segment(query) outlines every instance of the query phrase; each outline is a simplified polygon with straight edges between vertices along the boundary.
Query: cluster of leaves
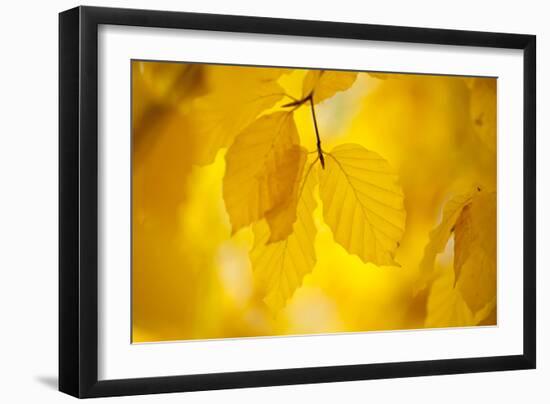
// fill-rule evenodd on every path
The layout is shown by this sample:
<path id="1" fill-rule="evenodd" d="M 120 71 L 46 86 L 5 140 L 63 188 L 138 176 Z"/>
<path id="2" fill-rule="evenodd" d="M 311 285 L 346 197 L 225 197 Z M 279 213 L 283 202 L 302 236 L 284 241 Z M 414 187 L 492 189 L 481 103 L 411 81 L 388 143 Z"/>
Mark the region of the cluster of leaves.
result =
<path id="1" fill-rule="evenodd" d="M 478 187 L 471 192 L 457 196 L 448 201 L 444 208 L 441 223 L 430 233 L 430 241 L 426 247 L 424 257 L 421 263 L 421 269 L 426 282 L 438 274 L 434 269 L 434 263 L 438 254 L 442 253 L 452 236 L 454 236 L 454 246 L 453 250 L 454 286 L 458 290 L 472 312 L 475 313 L 483 309 L 490 311 L 496 306 L 496 192 L 488 192 Z"/>
<path id="2" fill-rule="evenodd" d="M 496 322 L 497 255 L 496 214 L 497 210 L 496 191 L 491 187 L 483 188 L 477 185 L 465 192 L 453 195 L 443 206 L 440 222 L 430 233 L 429 241 L 425 247 L 423 256 L 419 265 L 420 273 L 418 281 L 417 294 L 423 292 L 431 296 L 431 303 L 425 325 L 430 326 L 470 325 Z M 477 78 L 464 78 L 469 94 L 469 109 L 471 121 L 474 131 L 487 153 L 496 159 L 496 129 L 497 119 L 496 80 Z M 446 277 L 438 261 L 448 247 L 452 247 L 452 281 L 447 285 Z M 406 78 L 406 75 L 394 74 L 390 75 L 370 73 L 372 77 L 382 80 Z M 479 153 L 484 152 L 480 146 Z"/>
<path id="3" fill-rule="evenodd" d="M 324 150 L 317 123 L 315 106 L 348 89 L 356 82 L 357 73 L 315 70 L 308 71 L 303 80 L 300 97 L 292 97 L 279 85 L 279 79 L 292 71 L 284 69 L 241 68 L 238 73 L 227 72 L 212 74 L 211 90 L 195 99 L 190 108 L 195 134 L 200 141 L 195 154 L 195 164 L 210 165 L 221 148 L 228 148 L 225 155 L 226 169 L 223 181 L 223 197 L 233 233 L 247 227 L 253 230 L 254 243 L 250 253 L 251 264 L 264 301 L 275 312 L 282 308 L 316 265 L 315 238 L 318 229 L 312 217 L 319 200 L 322 204 L 323 219 L 332 231 L 334 241 L 364 262 L 382 266 L 398 266 L 395 255 L 404 233 L 406 216 L 403 193 L 396 173 L 384 158 L 358 144 L 339 144 L 331 152 Z M 420 264 L 420 289 L 429 289 L 440 275 L 436 260 L 453 240 L 454 278 L 451 288 L 480 322 L 496 309 L 496 192 L 475 187 L 472 191 L 452 197 L 444 206 L 440 223 L 431 233 Z M 480 139 L 492 153 L 496 153 L 496 92 L 485 87 L 495 85 L 493 81 L 466 79 L 471 96 L 470 110 L 472 122 Z M 300 108 L 311 109 L 311 123 L 315 130 L 317 146 L 313 151 L 305 148 L 295 121 L 295 113 Z M 386 75 L 370 74 L 377 79 L 387 79 Z"/>
<path id="4" fill-rule="evenodd" d="M 496 324 L 496 80 L 388 74 L 308 71 L 171 63 L 133 62 L 133 291 L 133 341 L 172 340 L 192 338 L 311 332 L 306 318 L 315 322 L 315 332 L 353 331 Z M 310 271 L 314 271 L 286 313 L 275 317 L 266 312 L 257 313 L 259 295 L 275 312 L 285 305 Z M 361 264 L 397 265 L 398 260 L 404 270 L 380 270 Z M 251 234 L 255 238 L 248 255 L 254 273 L 244 269 Z M 400 170 L 399 179 L 384 160 L 371 150 L 379 152 Z M 228 242 L 226 217 L 230 219 L 232 231 L 241 233 Z M 404 232 L 403 192 L 406 196 L 407 224 Z M 338 322 L 329 323 L 332 308 L 338 313 Z M 235 304 L 219 304 L 226 294 Z M 238 278 L 230 271 L 236 266 Z M 231 273 L 230 285 L 224 276 Z"/>
<path id="5" fill-rule="evenodd" d="M 323 208 L 323 219 L 333 232 L 334 240 L 350 253 L 356 255 L 365 263 L 398 266 L 394 257 L 405 228 L 405 212 L 402 191 L 396 173 L 384 159 L 376 153 L 356 144 L 340 144 L 330 152 L 323 150 L 315 113 L 316 105 L 351 87 L 356 79 L 358 73 L 315 70 L 309 71 L 303 79 L 301 96 L 297 98 L 287 95 L 277 82 L 278 77 L 289 71 L 253 69 L 249 73 L 239 75 L 240 80 L 226 81 L 222 92 L 214 91 L 195 101 L 192 115 L 201 118 L 199 124 L 203 146 L 197 164 L 211 163 L 221 147 L 228 147 L 225 157 L 226 171 L 223 180 L 223 196 L 233 233 L 251 225 L 255 239 L 250 255 L 252 266 L 266 303 L 274 312 L 282 308 L 302 282 L 305 275 L 313 270 L 316 260 L 314 243 L 317 230 L 312 216 L 317 204 L 315 193 L 317 189 Z M 302 145 L 294 117 L 295 110 L 302 107 L 310 109 L 317 140 L 317 150 L 306 150 Z M 227 86 L 234 86 L 234 91 L 228 91 Z M 283 98 L 291 98 L 290 102 L 283 102 Z"/>
<path id="6" fill-rule="evenodd" d="M 496 322 L 496 315 L 497 227 L 496 213 L 497 209 L 496 191 L 476 186 L 468 192 L 452 197 L 444 206 L 440 223 L 430 234 L 430 239 L 425 248 L 424 256 L 420 264 L 419 289 L 430 287 L 441 274 L 438 270 L 436 261 L 438 256 L 443 253 L 450 240 L 453 240 L 453 264 L 454 280 L 451 291 L 457 293 L 458 298 L 466 304 L 466 308 L 463 312 L 466 320 L 458 322 L 479 324 L 491 316 Z M 496 154 L 496 80 L 487 80 L 472 78 L 465 80 L 470 90 L 470 111 L 472 122 L 479 138 L 486 146 L 491 153 Z M 457 303 L 454 308 L 456 312 L 461 304 Z"/>

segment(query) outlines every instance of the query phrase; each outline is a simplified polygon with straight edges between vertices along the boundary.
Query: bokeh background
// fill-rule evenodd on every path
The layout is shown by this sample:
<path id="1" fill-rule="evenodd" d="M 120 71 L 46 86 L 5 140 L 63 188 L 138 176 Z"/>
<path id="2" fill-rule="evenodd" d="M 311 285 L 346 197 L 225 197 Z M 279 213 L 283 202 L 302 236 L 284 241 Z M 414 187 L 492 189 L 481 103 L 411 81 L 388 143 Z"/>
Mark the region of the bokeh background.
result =
<path id="1" fill-rule="evenodd" d="M 342 143 L 356 143 L 383 156 L 399 173 L 407 214 L 405 233 L 395 258 L 402 267 L 380 267 L 364 263 L 334 242 L 331 231 L 322 219 L 320 199 L 314 216 L 318 230 L 316 241 L 317 264 L 283 310 L 275 314 L 267 308 L 258 291 L 248 257 L 253 241 L 252 231 L 246 227 L 231 237 L 231 228 L 222 197 L 225 147 L 220 150 L 211 164 L 196 165 L 202 151 L 201 135 L 204 123 L 194 112 L 195 102 L 227 87 L 227 108 L 239 108 L 237 93 L 240 85 L 249 85 L 254 72 L 270 75 L 269 68 L 133 61 L 132 66 L 133 177 L 132 340 L 139 342 L 405 329 L 496 324 L 496 308 L 482 318 L 471 312 L 454 285 L 452 237 L 436 263 L 438 275 L 427 288 L 419 289 L 420 265 L 431 230 L 440 222 L 444 204 L 453 197 L 478 186 L 496 190 L 496 79 L 423 75 L 360 73 L 354 85 L 317 106 L 316 110 L 323 147 L 329 150 Z M 315 150 L 315 138 L 310 109 L 303 107 L 295 115 L 301 142 L 308 150 Z M 278 82 L 289 95 L 299 98 L 305 70 L 295 69 L 279 77 Z M 237 101 L 230 103 L 232 93 Z"/>

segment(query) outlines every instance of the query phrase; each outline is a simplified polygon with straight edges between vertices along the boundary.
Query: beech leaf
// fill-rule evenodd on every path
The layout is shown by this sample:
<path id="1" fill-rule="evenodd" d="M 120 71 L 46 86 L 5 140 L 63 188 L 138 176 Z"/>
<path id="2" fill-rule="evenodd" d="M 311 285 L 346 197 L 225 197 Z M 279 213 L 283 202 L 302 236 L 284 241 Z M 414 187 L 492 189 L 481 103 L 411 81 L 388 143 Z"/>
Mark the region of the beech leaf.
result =
<path id="1" fill-rule="evenodd" d="M 283 96 L 283 91 L 276 80 L 283 71 L 269 74 L 257 69 L 246 72 L 225 67 L 225 70 L 217 69 L 215 80 L 221 81 L 224 85 L 217 85 L 213 91 L 202 97 L 197 98 L 192 105 L 190 115 L 193 121 L 193 128 L 194 136 L 199 140 L 194 163 L 201 165 L 206 165 L 212 163 L 218 151 L 222 148 L 230 146 L 234 140 L 235 136 L 253 121 L 264 111 L 275 105 Z"/>
<path id="2" fill-rule="evenodd" d="M 303 82 L 303 86 L 302 93 L 304 98 L 313 93 L 314 103 L 319 103 L 333 96 L 338 92 L 344 91 L 350 88 L 354 83 L 357 77 L 357 72 L 349 72 L 326 70 L 310 70 L 306 75 Z"/>
<path id="3" fill-rule="evenodd" d="M 292 112 L 277 112 L 272 114 L 263 116 L 252 123 L 238 135 L 226 154 L 226 171 L 223 181 L 223 196 L 225 204 L 232 226 L 233 234 L 241 228 L 263 218 L 266 213 L 274 208 L 285 204 L 292 195 L 289 191 L 294 187 L 300 164 L 301 154 L 295 152 L 299 139 Z"/>
<path id="4" fill-rule="evenodd" d="M 349 253 L 357 255 L 366 263 L 370 262 L 379 265 L 399 265 L 393 259 L 404 231 L 406 213 L 404 208 L 402 191 L 397 182 L 397 175 L 386 161 L 376 153 L 355 144 L 345 144 L 336 147 L 332 152 L 327 154 L 325 170 L 320 170 L 320 196 L 323 203 L 323 212 L 325 221 L 332 230 L 335 241 L 344 247 Z"/>
<path id="5" fill-rule="evenodd" d="M 305 177 L 303 188 L 298 198 L 297 209 L 297 218 L 292 227 L 292 232 L 286 239 L 268 244 L 270 236 L 270 229 L 265 221 L 258 222 L 252 226 L 255 238 L 254 245 L 250 253 L 252 267 L 258 283 L 263 291 L 264 301 L 272 311 L 276 312 L 282 308 L 302 283 L 304 276 L 312 271 L 316 262 L 316 258 L 314 242 L 317 230 L 312 216 L 316 206 L 314 195 L 314 189 L 317 183 L 317 177 L 314 172 L 317 167 L 313 167 Z"/>

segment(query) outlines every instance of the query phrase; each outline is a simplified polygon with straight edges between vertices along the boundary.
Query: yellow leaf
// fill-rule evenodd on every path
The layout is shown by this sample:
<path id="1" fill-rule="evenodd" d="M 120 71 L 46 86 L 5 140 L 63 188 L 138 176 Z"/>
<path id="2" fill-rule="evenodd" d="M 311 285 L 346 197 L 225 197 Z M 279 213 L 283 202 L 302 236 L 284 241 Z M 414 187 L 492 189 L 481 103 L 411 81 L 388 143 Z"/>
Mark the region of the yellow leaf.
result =
<path id="1" fill-rule="evenodd" d="M 303 87 L 302 91 L 303 97 L 306 97 L 313 93 L 313 99 L 315 103 L 319 103 L 333 96 L 338 92 L 348 90 L 353 84 L 357 77 L 357 72 L 349 72 L 325 70 L 310 70 L 306 75 L 303 82 Z"/>
<path id="2" fill-rule="evenodd" d="M 283 91 L 276 80 L 283 71 L 278 69 L 268 75 L 268 71 L 260 69 L 250 70 L 240 67 L 218 67 L 215 71 L 217 76 L 211 81 L 224 83 L 220 85 L 215 85 L 213 91 L 206 95 L 195 100 L 190 111 L 194 126 L 193 135 L 200 140 L 200 147 L 197 151 L 195 163 L 201 165 L 206 165 L 212 162 L 220 148 L 228 147 L 233 141 L 236 135 L 254 120 L 265 110 L 276 104 L 283 96 Z"/>
<path id="3" fill-rule="evenodd" d="M 496 297 L 496 193 L 480 192 L 475 195 L 470 204 L 464 207 L 455 227 L 455 243 L 454 268 L 457 287 L 473 312 L 478 311 Z"/>
<path id="4" fill-rule="evenodd" d="M 420 285 L 420 288 L 424 287 L 426 282 L 433 278 L 433 272 L 435 257 L 444 250 L 454 230 L 457 221 L 464 207 L 470 203 L 474 192 L 461 195 L 456 196 L 447 202 L 444 207 L 441 222 L 435 229 L 430 232 L 430 241 L 425 247 L 423 259 L 420 264 L 421 278 L 423 284 Z"/>
<path id="5" fill-rule="evenodd" d="M 486 254 L 479 248 L 473 248 L 470 258 L 462 267 L 460 277 L 457 282 L 456 287 L 470 308 L 475 313 L 496 297 L 496 262 L 493 257 Z"/>
<path id="6" fill-rule="evenodd" d="M 317 182 L 315 167 L 311 170 L 308 169 L 303 188 L 297 202 L 297 219 L 294 224 L 292 233 L 284 240 L 268 244 L 270 233 L 269 227 L 264 220 L 253 225 L 255 240 L 254 245 L 250 253 L 251 264 L 258 284 L 262 290 L 265 302 L 271 310 L 275 312 L 281 309 L 292 296 L 296 289 L 300 287 L 305 275 L 311 272 L 315 266 L 316 260 L 314 241 L 317 231 L 312 215 L 316 207 L 316 203 L 313 192 Z"/>
<path id="7" fill-rule="evenodd" d="M 147 156 L 154 148 L 163 131 L 163 127 L 166 121 L 171 121 L 170 125 L 177 132 L 185 132 L 190 130 L 190 120 L 183 112 L 187 110 L 194 99 L 204 94 L 206 90 L 204 80 L 204 69 L 202 65 L 177 64 L 157 62 L 132 61 L 132 136 L 134 152 L 140 155 L 135 158 L 140 161 L 141 156 Z M 181 119 L 180 128 L 174 122 L 174 115 Z M 193 143 L 194 139 L 188 136 L 181 142 Z M 193 156 L 186 150 L 186 156 Z"/>
<path id="8" fill-rule="evenodd" d="M 196 96 L 202 95 L 205 78 L 204 65 L 198 64 L 170 63 L 162 62 L 140 61 L 133 61 L 132 65 L 133 69 L 133 75 L 138 75 L 150 92 L 151 99 L 161 103 L 169 103 L 176 104 L 186 99 Z"/>
<path id="9" fill-rule="evenodd" d="M 430 235 L 430 241 L 426 247 L 423 259 L 421 263 L 422 276 L 425 282 L 437 276 L 433 269 L 436 257 L 444 250 L 450 238 L 454 233 L 454 285 L 474 315 L 479 316 L 478 312 L 493 301 L 496 296 L 496 192 L 484 192 L 478 188 L 472 192 L 452 198 L 445 206 L 441 223 Z"/>
<path id="10" fill-rule="evenodd" d="M 277 112 L 261 117 L 252 123 L 238 135 L 226 154 L 226 171 L 223 181 L 223 196 L 232 226 L 232 233 L 264 217 L 265 213 L 285 203 L 291 196 L 290 190 L 294 187 L 297 172 L 293 176 L 288 170 L 299 170 L 300 153 L 293 152 L 294 148 L 300 143 L 292 112 Z"/>
<path id="11" fill-rule="evenodd" d="M 397 182 L 397 175 L 386 161 L 375 153 L 355 144 L 345 144 L 336 147 L 332 152 L 327 154 L 325 170 L 320 170 L 320 196 L 323 203 L 324 220 L 332 230 L 335 241 L 344 247 L 349 253 L 358 255 L 365 263 L 369 262 L 379 265 L 398 265 L 393 259 L 404 231 L 406 213 L 403 204 L 403 193 Z"/>
<path id="12" fill-rule="evenodd" d="M 434 328 L 463 326 L 474 326 L 479 324 L 488 325 L 492 325 L 496 324 L 496 295 L 489 302 L 476 312 L 472 310 L 460 291 L 454 287 L 455 281 L 453 268 L 449 267 L 437 272 L 438 276 L 431 285 L 429 296 L 427 302 L 427 316 L 425 322 L 426 327 Z"/>
<path id="13" fill-rule="evenodd" d="M 304 177 L 303 172 L 307 157 L 307 150 L 300 146 L 293 146 L 288 152 L 294 155 L 288 156 L 289 164 L 281 168 L 279 172 L 275 173 L 277 178 L 268 178 L 269 183 L 273 183 L 282 179 L 283 181 L 280 188 L 282 192 L 287 192 L 289 196 L 287 200 L 283 203 L 266 212 L 265 217 L 270 229 L 270 236 L 268 243 L 279 241 L 285 239 L 292 231 L 293 225 L 297 218 L 297 209 L 298 199 L 304 185 L 304 179 L 308 177 L 309 170 Z M 283 188 L 290 182 L 293 184 L 286 190 Z"/>
<path id="14" fill-rule="evenodd" d="M 454 278 L 452 268 L 440 272 L 438 277 L 434 281 L 431 286 L 427 302 L 427 316 L 425 322 L 425 326 L 431 328 L 475 326 L 476 321 L 470 309 L 456 289 L 453 286 Z"/>
<path id="15" fill-rule="evenodd" d="M 468 248 L 468 244 L 475 238 L 473 227 L 472 218 L 470 213 L 471 209 L 471 205 L 469 204 L 462 208 L 454 226 L 455 234 L 455 247 L 454 260 L 455 284 L 460 274 L 460 270 L 471 254 L 471 249 Z"/>
<path id="16" fill-rule="evenodd" d="M 454 275 L 451 267 L 439 273 L 439 277 L 435 279 L 431 286 L 429 296 L 427 302 L 427 316 L 425 322 L 426 327 L 434 328 L 483 325 L 496 325 L 496 296 L 474 314 L 462 295 L 454 286 Z"/>

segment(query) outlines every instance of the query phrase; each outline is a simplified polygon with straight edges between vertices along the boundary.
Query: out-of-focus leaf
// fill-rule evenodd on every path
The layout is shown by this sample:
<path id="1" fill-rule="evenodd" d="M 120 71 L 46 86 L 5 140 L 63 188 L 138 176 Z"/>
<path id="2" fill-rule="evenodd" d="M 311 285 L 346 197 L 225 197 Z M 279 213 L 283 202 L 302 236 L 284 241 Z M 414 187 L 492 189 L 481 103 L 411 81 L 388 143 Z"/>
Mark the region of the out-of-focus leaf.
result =
<path id="1" fill-rule="evenodd" d="M 355 144 L 345 144 L 336 147 L 327 156 L 325 170 L 320 170 L 320 196 L 323 203 L 324 220 L 332 230 L 335 241 L 341 245 L 350 253 L 359 256 L 365 263 L 369 262 L 379 265 L 398 265 L 393 258 L 404 231 L 406 213 L 403 204 L 403 193 L 397 182 L 397 175 L 386 161 L 375 153 Z"/>
<path id="2" fill-rule="evenodd" d="M 455 282 L 454 275 L 452 268 L 448 268 L 440 272 L 429 288 L 429 295 L 427 305 L 427 310 L 428 314 L 424 325 L 431 328 L 452 327 L 459 327 L 481 325 L 496 325 L 496 295 L 476 312 L 472 310 L 459 290 L 454 287 Z"/>
<path id="3" fill-rule="evenodd" d="M 470 104 L 470 113 L 475 127 L 480 137 L 489 149 L 496 153 L 497 107 L 497 80 L 493 78 L 474 78 L 467 81 L 471 91 Z"/>
<path id="4" fill-rule="evenodd" d="M 163 62 L 140 61 L 133 61 L 133 75 L 140 75 L 145 85 L 149 90 L 152 98 L 159 102 L 175 104 L 184 100 L 200 95 L 204 91 L 202 87 L 204 83 L 205 77 L 204 67 L 199 64 L 169 63 Z"/>
<path id="5" fill-rule="evenodd" d="M 204 94 L 206 90 L 204 69 L 203 65 L 187 64 L 180 64 L 144 61 L 132 61 L 132 134 L 134 151 L 138 154 L 148 155 L 161 135 L 165 121 L 174 121 L 175 116 L 180 120 L 181 132 L 188 136 L 190 127 L 190 119 L 185 113 L 194 99 Z M 185 142 L 194 142 L 196 139 L 186 139 Z"/>
<path id="6" fill-rule="evenodd" d="M 426 319 L 425 326 L 431 328 L 469 326 L 475 325 L 475 320 L 472 312 L 458 291 L 453 287 L 454 277 L 451 268 L 438 274 L 438 276 L 431 285 L 427 303 L 427 309 L 428 315 Z"/>
<path id="7" fill-rule="evenodd" d="M 455 227 L 455 257 L 454 268 L 457 287 L 473 312 L 478 311 L 496 297 L 496 192 L 478 192 L 472 200 L 470 204 L 464 207 Z"/>
<path id="8" fill-rule="evenodd" d="M 471 192 L 451 199 L 444 208 L 442 222 L 430 235 L 430 243 L 426 246 L 421 268 L 425 280 L 434 279 L 439 275 L 434 272 L 435 257 L 444 250 L 450 238 L 454 233 L 454 284 L 474 315 L 493 300 L 496 296 L 496 193 L 483 191 L 478 188 Z"/>
<path id="9" fill-rule="evenodd" d="M 424 255 L 420 265 L 420 276 L 421 274 L 419 289 L 424 287 L 438 274 L 434 274 L 434 263 L 437 255 L 443 252 L 455 228 L 455 225 L 464 207 L 470 203 L 474 192 L 470 192 L 465 194 L 456 196 L 448 201 L 444 207 L 441 222 L 435 229 L 430 232 L 430 240 L 424 250 Z"/>
<path id="10" fill-rule="evenodd" d="M 222 67 L 211 67 L 211 81 L 224 83 L 213 87 L 212 91 L 206 95 L 195 100 L 190 111 L 194 126 L 193 136 L 200 140 L 200 147 L 195 158 L 195 163 L 201 165 L 211 164 L 220 149 L 231 145 L 236 135 L 258 117 L 261 113 L 275 105 L 284 95 L 282 88 L 278 85 L 276 80 L 285 71 L 277 69 L 271 72 L 267 70 L 237 67 Z"/>

